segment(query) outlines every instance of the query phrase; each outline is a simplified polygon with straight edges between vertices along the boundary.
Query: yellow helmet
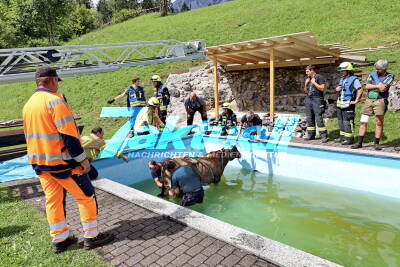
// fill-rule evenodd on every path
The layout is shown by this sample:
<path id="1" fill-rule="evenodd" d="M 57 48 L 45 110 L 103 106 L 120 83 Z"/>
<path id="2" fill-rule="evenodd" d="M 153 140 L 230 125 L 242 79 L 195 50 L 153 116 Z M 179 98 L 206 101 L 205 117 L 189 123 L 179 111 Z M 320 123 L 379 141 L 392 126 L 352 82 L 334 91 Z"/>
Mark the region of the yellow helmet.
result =
<path id="1" fill-rule="evenodd" d="M 223 103 L 222 107 L 228 109 L 232 110 L 232 106 L 231 103 L 226 102 L 224 103 Z"/>
<path id="2" fill-rule="evenodd" d="M 153 106 L 158 106 L 160 105 L 160 101 L 155 97 L 151 97 L 148 101 L 148 105 Z"/>
<path id="3" fill-rule="evenodd" d="M 154 75 L 151 77 L 151 81 L 156 81 L 161 82 L 162 81 L 160 76 L 158 75 Z"/>
<path id="4" fill-rule="evenodd" d="M 337 69 L 339 71 L 345 71 L 343 70 L 352 71 L 353 69 L 353 67 L 351 63 L 349 62 L 342 62 Z"/>

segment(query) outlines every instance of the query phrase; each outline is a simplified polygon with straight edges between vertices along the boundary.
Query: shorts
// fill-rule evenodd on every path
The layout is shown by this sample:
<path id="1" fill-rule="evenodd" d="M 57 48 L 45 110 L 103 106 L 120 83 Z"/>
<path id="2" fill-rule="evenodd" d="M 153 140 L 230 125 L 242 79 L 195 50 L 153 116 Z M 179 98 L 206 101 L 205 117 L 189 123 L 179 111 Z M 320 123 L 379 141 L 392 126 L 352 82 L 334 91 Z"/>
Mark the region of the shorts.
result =
<path id="1" fill-rule="evenodd" d="M 375 115 L 376 116 L 385 115 L 385 114 L 387 110 L 388 103 L 387 99 L 382 99 L 384 98 L 378 99 L 371 99 L 367 98 L 365 102 L 361 111 L 361 114 L 368 115 L 366 116 L 371 116 Z"/>

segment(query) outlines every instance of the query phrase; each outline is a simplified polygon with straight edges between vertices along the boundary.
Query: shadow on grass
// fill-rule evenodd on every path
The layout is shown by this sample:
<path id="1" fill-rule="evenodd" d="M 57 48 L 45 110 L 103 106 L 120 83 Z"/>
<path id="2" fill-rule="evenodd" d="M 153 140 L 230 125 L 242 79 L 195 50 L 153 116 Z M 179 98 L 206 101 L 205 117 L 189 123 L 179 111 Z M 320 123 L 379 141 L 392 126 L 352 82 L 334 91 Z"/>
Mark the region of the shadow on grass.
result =
<path id="1" fill-rule="evenodd" d="M 10 202 L 14 202 L 18 200 L 13 196 L 11 191 L 6 187 L 4 187 L 0 186 L 0 203 Z"/>
<path id="2" fill-rule="evenodd" d="M 23 226 L 17 225 L 11 225 L 13 226 L 0 227 L 0 238 L 9 237 L 19 233 L 20 232 L 24 231 L 30 226 L 26 225 L 21 225 Z"/>
<path id="3" fill-rule="evenodd" d="M 44 192 L 42 191 L 41 186 L 39 180 L 36 182 L 23 183 L 21 184 L 8 186 L 8 189 L 15 193 L 17 195 L 22 199 L 25 200 L 33 198 L 37 198 L 42 197 L 44 196 Z"/>

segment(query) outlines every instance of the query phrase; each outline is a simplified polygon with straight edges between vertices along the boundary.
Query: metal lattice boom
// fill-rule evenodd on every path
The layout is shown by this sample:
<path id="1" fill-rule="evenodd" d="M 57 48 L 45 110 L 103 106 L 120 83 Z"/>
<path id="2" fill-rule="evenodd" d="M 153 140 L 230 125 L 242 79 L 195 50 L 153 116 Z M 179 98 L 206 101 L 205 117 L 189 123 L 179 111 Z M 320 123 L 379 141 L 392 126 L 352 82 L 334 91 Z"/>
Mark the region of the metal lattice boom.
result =
<path id="1" fill-rule="evenodd" d="M 158 41 L 152 41 L 121 43 L 92 45 L 77 45 L 61 46 L 26 48 L 0 49 L 0 84 L 33 80 L 35 71 L 38 66 L 47 65 L 57 68 L 59 75 L 64 77 L 78 75 L 84 75 L 98 73 L 115 71 L 121 68 L 165 63 L 198 59 L 205 58 L 203 42 L 198 40 L 186 42 L 182 42 L 175 40 L 160 40 Z"/>

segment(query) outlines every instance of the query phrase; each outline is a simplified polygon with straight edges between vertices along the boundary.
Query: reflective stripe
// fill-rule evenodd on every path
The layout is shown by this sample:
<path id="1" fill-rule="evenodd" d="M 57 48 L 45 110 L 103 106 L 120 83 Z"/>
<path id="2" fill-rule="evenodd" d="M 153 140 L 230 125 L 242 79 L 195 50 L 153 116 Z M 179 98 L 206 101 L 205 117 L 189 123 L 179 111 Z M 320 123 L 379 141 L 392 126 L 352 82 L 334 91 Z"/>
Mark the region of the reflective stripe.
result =
<path id="1" fill-rule="evenodd" d="M 58 120 L 55 122 L 55 126 L 58 127 L 69 122 L 74 121 L 74 118 L 72 116 L 69 116 L 62 118 Z"/>
<path id="2" fill-rule="evenodd" d="M 326 127 L 318 127 L 318 130 L 321 131 L 326 131 L 327 130 Z"/>
<path id="3" fill-rule="evenodd" d="M 307 127 L 307 130 L 311 131 L 315 131 L 316 129 L 316 127 Z"/>
<path id="4" fill-rule="evenodd" d="M 69 235 L 69 230 L 66 230 L 66 231 L 59 234 L 53 236 L 52 242 L 54 243 L 58 243 L 63 241 L 67 239 Z"/>
<path id="5" fill-rule="evenodd" d="M 346 132 L 340 131 L 340 134 L 342 137 L 345 133 Z"/>
<path id="6" fill-rule="evenodd" d="M 86 230 L 84 229 L 89 229 L 95 227 L 97 227 L 97 220 L 92 220 L 94 221 L 86 222 L 82 222 L 83 229 Z"/>
<path id="7" fill-rule="evenodd" d="M 49 223 L 50 229 L 51 231 L 55 231 L 60 229 L 68 227 L 67 226 L 66 221 L 64 220 L 61 221 L 56 223 L 50 224 Z"/>
<path id="8" fill-rule="evenodd" d="M 97 228 L 94 229 L 89 231 L 84 231 L 84 238 L 93 238 L 97 237 L 99 233 Z"/>
<path id="9" fill-rule="evenodd" d="M 42 160 L 51 161 L 66 160 L 70 160 L 72 159 L 71 155 L 63 153 L 59 154 L 46 154 L 32 153 L 28 153 L 28 160 Z"/>
<path id="10" fill-rule="evenodd" d="M 78 162 L 81 162 L 85 160 L 87 156 L 85 150 L 83 153 L 75 157 L 73 157 L 74 160 Z"/>
<path id="11" fill-rule="evenodd" d="M 61 103 L 65 103 L 66 105 L 66 102 L 62 99 L 53 99 L 55 100 L 50 100 L 52 101 L 48 102 L 47 106 L 49 109 Z"/>
<path id="12" fill-rule="evenodd" d="M 353 135 L 354 134 L 350 133 L 343 132 L 343 135 L 346 137 L 353 137 Z"/>
<path id="13" fill-rule="evenodd" d="M 58 134 L 53 134 L 35 133 L 26 133 L 25 135 L 26 139 L 37 139 L 54 140 L 62 140 L 61 136 Z"/>

